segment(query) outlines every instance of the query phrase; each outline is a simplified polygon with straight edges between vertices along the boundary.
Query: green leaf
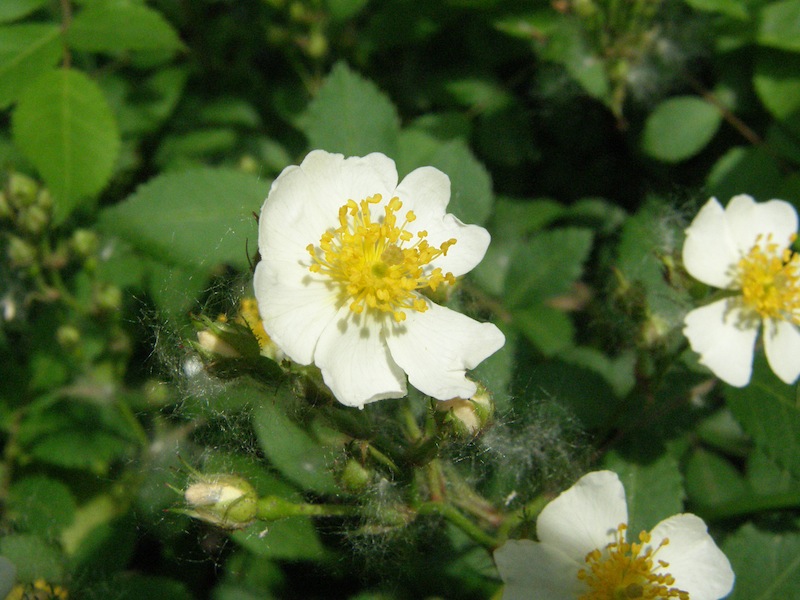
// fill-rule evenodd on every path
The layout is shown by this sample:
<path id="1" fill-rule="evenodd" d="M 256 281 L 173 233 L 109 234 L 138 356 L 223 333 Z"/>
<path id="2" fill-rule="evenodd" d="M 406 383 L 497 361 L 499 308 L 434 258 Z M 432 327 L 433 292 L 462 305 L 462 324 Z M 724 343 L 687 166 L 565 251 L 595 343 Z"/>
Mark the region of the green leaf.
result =
<path id="1" fill-rule="evenodd" d="M 783 383 L 771 371 L 763 358 L 759 356 L 755 361 L 753 373 L 749 385 L 743 388 L 725 387 L 725 395 L 729 408 L 758 447 L 796 477 L 800 478 L 800 406 L 797 399 L 797 388 Z"/>
<path id="2" fill-rule="evenodd" d="M 551 33 L 559 24 L 563 19 L 562 15 L 548 7 L 549 8 L 536 10 L 529 13 L 503 17 L 494 22 L 494 27 L 499 31 L 510 36 L 528 41 L 545 37 Z"/>
<path id="3" fill-rule="evenodd" d="M 34 535 L 6 535 L 0 539 L 0 555 L 6 557 L 16 566 L 18 581 L 32 582 L 38 579 L 43 579 L 49 583 L 54 584 L 61 582 L 63 578 L 62 558 L 58 551 L 39 537 Z"/>
<path id="4" fill-rule="evenodd" d="M 572 345 L 574 341 L 575 331 L 571 320 L 565 313 L 543 304 L 533 304 L 525 308 L 521 308 L 513 312 L 513 319 L 516 326 L 526 337 L 533 344 L 546 356 L 550 357 Z"/>
<path id="5" fill-rule="evenodd" d="M 781 184 L 781 172 L 774 158 L 766 151 L 760 148 L 742 147 L 731 147 L 714 165 L 709 172 L 706 182 L 707 194 L 718 197 L 724 204 L 727 199 L 745 190 L 754 197 L 762 200 L 777 197 Z"/>
<path id="6" fill-rule="evenodd" d="M 697 449 L 691 454 L 685 468 L 686 478 L 686 489 L 691 501 L 701 506 L 711 506 L 733 500 L 748 493 L 748 487 L 739 471 L 728 461 L 716 454 L 702 449 Z"/>
<path id="7" fill-rule="evenodd" d="M 138 136 L 155 131 L 172 113 L 182 96 L 184 87 L 189 74 L 187 68 L 160 68 L 144 81 L 140 83 L 132 90 L 126 90 L 125 95 L 113 106 L 118 116 L 123 137 Z M 107 76 L 103 82 L 111 81 Z"/>
<path id="8" fill-rule="evenodd" d="M 351 70 L 343 61 L 334 66 L 314 100 L 309 104 L 307 117 L 303 127 L 312 148 L 342 153 L 346 156 L 361 156 L 377 151 L 382 152 L 391 157 L 396 153 L 399 130 L 399 117 L 394 106 L 387 96 L 372 83 Z"/>
<path id="9" fill-rule="evenodd" d="M 592 246 L 593 236 L 591 230 L 578 228 L 563 228 L 539 233 L 519 249 L 511 263 L 506 280 L 506 304 L 512 307 L 527 307 L 568 292 L 571 286 L 581 275 L 584 262 L 588 256 Z"/>
<path id="10" fill-rule="evenodd" d="M 789 492 L 800 489 L 800 478 L 795 477 L 786 469 L 781 467 L 761 450 L 757 449 L 749 454 L 747 462 L 747 480 L 755 494 L 766 496 Z"/>
<path id="11" fill-rule="evenodd" d="M 666 282 L 664 275 L 664 265 L 658 254 L 674 251 L 666 242 L 672 237 L 664 228 L 664 219 L 673 213 L 673 209 L 656 200 L 649 200 L 641 207 L 636 214 L 627 219 L 622 229 L 617 254 L 616 266 L 626 283 L 635 282 L 641 286 L 629 286 L 630 303 L 639 304 L 637 287 L 642 287 L 646 302 L 646 311 L 668 323 L 677 323 L 685 312 L 685 301 L 677 290 Z"/>
<path id="12" fill-rule="evenodd" d="M 193 600 L 193 595 L 188 590 L 184 583 L 167 577 L 157 576 L 148 576 L 135 573 L 124 572 L 115 574 L 113 580 L 107 583 L 110 589 L 114 589 L 114 596 L 121 599 L 126 598 L 141 600 Z M 92 596 L 92 600 L 100 598 Z M 104 596 L 108 595 L 107 591 Z"/>
<path id="13" fill-rule="evenodd" d="M 178 173 L 170 173 L 159 176 L 137 189 L 135 193 L 119 205 L 106 209 L 100 214 L 100 229 L 117 235 L 139 250 L 166 263 L 207 270 L 221 263 L 227 263 L 240 268 L 247 267 L 247 240 L 252 241 L 248 251 L 254 252 L 256 248 L 256 228 L 252 213 L 259 210 L 268 192 L 269 183 L 249 174 L 223 169 L 200 168 Z"/>
<path id="14" fill-rule="evenodd" d="M 562 64 L 575 81 L 591 96 L 606 103 L 610 103 L 610 82 L 603 63 L 586 44 L 584 32 L 576 20 L 560 19 L 550 33 L 550 37 L 542 53 L 544 58 Z"/>
<path id="15" fill-rule="evenodd" d="M 475 224 L 483 224 L 490 216 L 493 204 L 492 184 L 490 176 L 485 167 L 479 162 L 465 142 L 459 139 L 442 142 L 429 134 L 415 130 L 407 130 L 401 134 L 397 159 L 398 172 L 402 177 L 414 169 L 424 166 L 433 166 L 447 174 L 451 182 L 451 198 L 447 210 L 466 223 Z"/>
<path id="16" fill-rule="evenodd" d="M 328 11 L 333 21 L 340 22 L 346 21 L 356 16 L 367 4 L 369 0 L 325 0 Z"/>
<path id="17" fill-rule="evenodd" d="M 785 600 L 796 597 L 797 590 L 800 590 L 800 534 L 793 532 L 775 532 L 758 530 L 752 523 L 748 523 L 722 543 L 722 549 L 729 559 L 736 575 L 736 580 L 733 593 L 727 600 Z"/>
<path id="18" fill-rule="evenodd" d="M 48 0 L 3 0 L 0 4 L 0 23 L 13 21 L 24 17 L 35 11 L 45 4 Z M 2 39 L 2 34 L 0 34 L 0 39 Z"/>
<path id="19" fill-rule="evenodd" d="M 682 96 L 668 99 L 657 106 L 647 119 L 642 138 L 642 148 L 645 153 L 664 162 L 679 162 L 689 158 L 700 152 L 716 134 L 722 120 L 722 116 L 718 108 L 697 97 L 691 96 Z"/>
<path id="20" fill-rule="evenodd" d="M 41 535 L 48 538 L 52 538 L 71 523 L 75 517 L 76 503 L 68 487 L 59 481 L 45 476 L 31 476 L 20 480 L 13 485 L 10 491 L 8 502 L 10 513 L 17 527 L 25 531 Z"/>
<path id="21" fill-rule="evenodd" d="M 111 176 L 120 145 L 120 141 L 115 119 L 99 87 L 81 72 L 65 69 L 46 73 L 24 90 L 12 119 L 14 140 L 41 174 L 54 197 L 55 222 L 62 222 L 78 205 L 80 200 L 93 196 L 100 192 Z"/>
<path id="22" fill-rule="evenodd" d="M 53 24 L 21 24 L 17 25 L 0 26 L 0 109 L 6 108 L 16 100 L 27 85 L 56 65 L 63 52 L 59 26 Z"/>
<path id="23" fill-rule="evenodd" d="M 177 33 L 158 11 L 141 4 L 117 2 L 105 2 L 86 7 L 75 16 L 67 32 L 67 42 L 72 49 L 82 51 L 115 53 L 127 50 L 174 52 L 184 47 Z"/>
<path id="24" fill-rule="evenodd" d="M 223 156 L 232 150 L 238 139 L 236 131 L 231 128 L 221 127 L 200 129 L 177 135 L 171 135 L 165 136 L 155 155 L 155 163 L 160 167 L 166 169 L 179 164 L 187 159 L 204 159 L 216 156 Z"/>
<path id="25" fill-rule="evenodd" d="M 263 523 L 256 524 L 246 530 L 235 532 L 232 536 L 237 543 L 250 552 L 259 557 L 277 560 L 318 560 L 324 556 L 325 550 L 319 539 L 311 519 L 304 517 L 291 517 L 283 520 L 272 522 L 265 527 Z"/>
<path id="26" fill-rule="evenodd" d="M 684 0 L 686 3 L 697 11 L 719 13 L 735 19 L 744 20 L 749 17 L 746 4 L 741 0 Z"/>
<path id="27" fill-rule="evenodd" d="M 623 398 L 632 390 L 636 383 L 635 372 L 636 357 L 633 351 L 626 351 L 612 358 L 596 348 L 585 346 L 574 346 L 559 353 L 559 358 L 571 364 L 589 369 L 604 378 L 613 389 L 617 398 Z"/>
<path id="28" fill-rule="evenodd" d="M 784 120 L 800 110 L 800 56 L 779 52 L 764 50 L 758 53 L 754 66 L 753 83 L 756 91 L 761 101 L 774 117 L 780 120 Z"/>
<path id="29" fill-rule="evenodd" d="M 663 519 L 682 512 L 684 495 L 681 475 L 677 461 L 669 454 L 663 454 L 653 461 L 643 462 L 626 457 L 613 450 L 605 457 L 604 466 L 618 474 L 625 489 L 629 518 L 629 539 L 635 539 L 640 531 L 649 531 Z"/>
<path id="30" fill-rule="evenodd" d="M 581 425 L 586 429 L 605 428 L 619 409 L 619 404 L 612 389 L 602 376 L 585 367 L 575 364 L 570 364 L 559 358 L 554 360 L 547 360 L 526 368 L 524 375 L 525 384 L 529 385 L 534 381 L 536 393 L 540 393 L 557 401 L 559 406 L 564 408 L 580 420 Z M 525 402 L 530 402 L 530 398 L 519 398 Z"/>
<path id="31" fill-rule="evenodd" d="M 253 425 L 261 447 L 272 464 L 286 477 L 306 489 L 322 494 L 335 494 L 338 489 L 330 469 L 331 453 L 306 431 L 291 420 L 275 402 L 267 402 L 253 412 Z"/>
<path id="32" fill-rule="evenodd" d="M 115 436 L 103 431 L 90 431 L 74 429 L 58 431 L 41 438 L 31 447 L 30 454 L 37 459 L 57 466 L 76 469 L 85 469 L 97 474 L 106 474 L 110 467 L 111 462 L 127 454 L 131 444 Z"/>
<path id="33" fill-rule="evenodd" d="M 800 52 L 800 7 L 800 0 L 787 0 L 780 2 L 773 2 L 765 4 L 760 12 L 760 21 L 756 40 L 762 45 L 795 52 Z"/>

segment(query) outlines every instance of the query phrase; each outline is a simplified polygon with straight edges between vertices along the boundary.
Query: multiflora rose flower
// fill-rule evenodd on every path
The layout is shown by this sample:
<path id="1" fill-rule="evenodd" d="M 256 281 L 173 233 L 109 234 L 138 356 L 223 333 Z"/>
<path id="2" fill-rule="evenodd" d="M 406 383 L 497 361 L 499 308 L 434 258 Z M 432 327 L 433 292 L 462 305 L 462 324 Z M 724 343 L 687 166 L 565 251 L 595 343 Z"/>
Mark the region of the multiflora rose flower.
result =
<path id="1" fill-rule="evenodd" d="M 733 588 L 734 576 L 728 560 L 709 535 L 705 523 L 693 514 L 679 514 L 661 521 L 649 532 L 641 532 L 635 542 L 627 541 L 628 514 L 624 488 L 617 475 L 609 471 L 596 471 L 588 474 L 546 506 L 537 519 L 538 542 L 527 540 L 510 540 L 495 552 L 495 560 L 505 585 L 503 600 L 615 600 L 619 598 L 676 598 L 680 600 L 720 600 Z"/>
<path id="2" fill-rule="evenodd" d="M 341 403 L 362 408 L 365 403 L 406 395 L 406 373 L 411 384 L 422 392 L 440 400 L 472 397 L 477 387 L 464 374 L 504 345 L 504 335 L 491 323 L 481 323 L 431 301 L 423 292 L 450 284 L 476 266 L 484 256 L 491 237 L 483 227 L 467 225 L 445 211 L 450 197 L 450 180 L 443 172 L 431 167 L 418 168 L 399 182 L 394 161 L 379 153 L 349 158 L 319 150 L 309 153 L 299 166 L 287 167 L 274 182 L 262 208 L 259 223 L 259 249 L 261 260 L 255 269 L 254 288 L 266 332 L 291 360 L 303 365 L 316 364 L 326 384 Z"/>
<path id="3" fill-rule="evenodd" d="M 733 197 L 724 210 L 714 197 L 704 205 L 687 230 L 683 251 L 683 262 L 688 273 L 700 281 L 714 287 L 730 290 L 732 294 L 692 311 L 686 316 L 684 332 L 693 350 L 700 354 L 700 362 L 710 368 L 721 380 L 741 388 L 750 381 L 755 343 L 762 324 L 765 351 L 769 364 L 778 377 L 786 383 L 793 383 L 800 373 L 800 266 L 800 258 L 789 249 L 796 237 L 798 224 L 797 213 L 791 204 L 781 200 L 758 203 L 745 194 Z"/>

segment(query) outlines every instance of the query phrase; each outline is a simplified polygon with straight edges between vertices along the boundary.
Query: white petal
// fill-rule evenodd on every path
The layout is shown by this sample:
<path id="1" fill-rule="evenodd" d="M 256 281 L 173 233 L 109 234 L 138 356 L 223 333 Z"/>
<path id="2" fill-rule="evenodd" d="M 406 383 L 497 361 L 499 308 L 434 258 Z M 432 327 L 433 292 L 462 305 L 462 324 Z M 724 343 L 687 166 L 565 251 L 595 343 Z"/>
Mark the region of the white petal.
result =
<path id="1" fill-rule="evenodd" d="M 490 323 L 480 323 L 462 314 L 429 302 L 429 309 L 424 312 L 406 310 L 406 320 L 399 325 L 394 325 L 387 334 L 387 341 L 392 357 L 408 375 L 410 383 L 420 391 L 437 399 L 446 400 L 457 397 L 468 398 L 476 392 L 476 385 L 465 378 L 465 370 L 474 368 L 483 360 L 501 348 L 506 339 L 496 326 Z"/>
<path id="2" fill-rule="evenodd" d="M 788 384 L 793 384 L 800 374 L 800 332 L 796 326 L 787 321 L 765 321 L 764 325 L 765 329 L 764 340 L 767 359 L 774 373 L 783 381 Z"/>
<path id="3" fill-rule="evenodd" d="M 490 242 L 490 234 L 483 228 L 476 225 L 466 225 L 453 215 L 445 213 L 450 197 L 450 181 L 447 175 L 433 167 L 421 167 L 408 174 L 396 189 L 395 193 L 403 203 L 402 214 L 410 210 L 414 212 L 417 218 L 405 228 L 415 236 L 419 230 L 428 231 L 427 242 L 437 248 L 444 242 L 450 239 L 457 239 L 456 244 L 450 248 L 446 256 L 442 256 L 432 263 L 433 268 L 440 267 L 445 273 L 450 272 L 457 277 L 471 271 L 482 259 Z"/>
<path id="4" fill-rule="evenodd" d="M 397 174 L 394 162 L 378 152 L 367 156 L 345 158 L 339 154 L 333 154 L 318 150 L 309 153 L 300 165 L 286 168 L 273 183 L 268 196 L 262 208 L 259 224 L 259 246 L 262 256 L 277 259 L 295 260 L 307 258 L 306 247 L 310 244 L 318 244 L 323 233 L 330 228 L 338 227 L 338 209 L 351 199 L 358 201 L 380 192 L 387 201 L 397 183 Z"/>
<path id="5" fill-rule="evenodd" d="M 381 325 L 369 316 L 355 315 L 347 306 L 343 306 L 334 319 L 323 332 L 316 347 L 314 362 L 322 370 L 323 379 L 339 402 L 348 406 L 362 407 L 367 403 L 387 398 L 403 397 L 406 393 L 405 374 L 392 359 L 387 348 Z"/>
<path id="6" fill-rule="evenodd" d="M 726 596 L 733 587 L 734 575 L 727 557 L 717 546 L 709 534 L 703 520 L 692 514 L 679 514 L 662 521 L 652 530 L 650 546 L 655 550 L 664 538 L 669 538 L 669 543 L 659 549 L 655 556 L 656 560 L 663 560 L 670 564 L 662 570 L 668 572 L 675 578 L 674 587 L 689 593 L 691 600 L 718 600 Z"/>
<path id="7" fill-rule="evenodd" d="M 577 598 L 580 593 L 585 591 L 586 585 L 577 578 L 577 574 L 584 564 L 582 560 L 580 565 L 555 547 L 527 540 L 510 540 L 495 551 L 494 556 L 499 572 L 505 584 L 502 599 L 507 600 L 563 600 L 569 598 Z"/>
<path id="8" fill-rule="evenodd" d="M 723 208 L 715 198 L 711 198 L 702 208 L 687 229 L 682 255 L 684 265 L 688 273 L 701 282 L 720 288 L 728 288 L 732 282 L 732 267 L 739 261 L 740 255 L 729 228 Z"/>
<path id="9" fill-rule="evenodd" d="M 747 253 L 753 246 L 760 235 L 764 243 L 768 234 L 772 234 L 772 240 L 784 247 L 789 245 L 791 235 L 797 232 L 797 214 L 792 205 L 782 200 L 772 200 L 757 204 L 750 196 L 740 195 L 731 199 L 726 210 L 726 216 L 731 228 L 734 241 L 741 253 Z"/>
<path id="10" fill-rule="evenodd" d="M 477 225 L 466 225 L 451 214 L 447 214 L 437 223 L 427 223 L 428 235 L 426 239 L 432 246 L 440 247 L 442 243 L 451 239 L 455 239 L 456 243 L 448 249 L 447 254 L 432 261 L 431 266 L 441 268 L 444 273 L 450 272 L 457 277 L 470 271 L 481 262 L 489 245 L 491 238 L 487 230 Z"/>
<path id="11" fill-rule="evenodd" d="M 705 365 L 718 377 L 733 386 L 740 387 L 747 385 L 751 377 L 754 346 L 758 331 L 757 319 L 749 319 L 754 325 L 746 327 L 741 326 L 742 310 L 738 308 L 731 308 L 729 299 L 724 299 L 691 311 L 684 319 L 685 326 L 683 332 L 688 339 L 693 350 L 700 355 L 700 362 Z"/>
<path id="12" fill-rule="evenodd" d="M 403 211 L 413 210 L 419 220 L 426 221 L 433 219 L 438 219 L 445 214 L 450 198 L 451 187 L 449 177 L 441 171 L 433 167 L 428 166 L 415 169 L 405 177 L 395 189 L 395 194 L 403 203 Z"/>
<path id="13" fill-rule="evenodd" d="M 287 356 L 299 364 L 307 365 L 312 362 L 316 345 L 323 331 L 337 314 L 336 295 L 321 281 L 313 278 L 311 273 L 306 274 L 286 263 L 261 260 L 256 267 L 254 277 L 254 291 L 265 330 L 270 337 Z"/>
<path id="14" fill-rule="evenodd" d="M 558 548 L 574 560 L 583 564 L 588 553 L 596 549 L 602 549 L 615 540 L 617 528 L 621 523 L 627 523 L 628 517 L 624 488 L 617 475 L 610 471 L 599 471 L 589 473 L 547 505 L 540 514 L 537 520 L 537 536 L 544 543 Z"/>

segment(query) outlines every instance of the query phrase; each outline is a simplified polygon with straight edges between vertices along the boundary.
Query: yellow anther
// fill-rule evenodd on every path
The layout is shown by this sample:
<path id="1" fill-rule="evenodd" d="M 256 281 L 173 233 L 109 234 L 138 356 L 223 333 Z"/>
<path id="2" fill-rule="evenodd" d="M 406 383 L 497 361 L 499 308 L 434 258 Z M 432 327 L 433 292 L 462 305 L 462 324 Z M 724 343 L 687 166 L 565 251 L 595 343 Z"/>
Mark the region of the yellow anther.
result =
<path id="1" fill-rule="evenodd" d="M 395 196 L 384 206 L 382 219 L 373 223 L 370 206 L 382 202 L 382 195 L 376 194 L 358 202 L 349 199 L 339 210 L 339 227 L 322 233 L 318 247 L 310 243 L 307 249 L 311 257 L 309 271 L 326 276 L 341 286 L 342 301 L 347 302 L 351 311 L 359 315 L 367 308 L 380 313 L 390 313 L 396 322 L 405 321 L 407 309 L 422 312 L 428 309 L 428 303 L 420 297 L 418 290 L 428 288 L 435 289 L 444 282 L 455 284 L 454 274 L 430 266 L 431 262 L 444 255 L 457 240 L 449 239 L 435 249 L 424 239 L 428 234 L 426 230 L 417 233 L 418 240 L 412 244 L 413 234 L 404 227 L 417 219 L 413 211 L 408 211 L 402 224 L 398 226 L 397 213 L 402 209 L 402 201 Z"/>
<path id="2" fill-rule="evenodd" d="M 596 549 L 588 553 L 585 559 L 587 566 L 578 572 L 578 578 L 587 585 L 588 591 L 580 596 L 578 600 L 611 600 L 637 598 L 659 599 L 674 598 L 681 600 L 689 600 L 689 593 L 673 587 L 675 580 L 671 574 L 654 572 L 669 565 L 663 560 L 654 561 L 656 553 L 669 543 L 667 537 L 654 549 L 647 546 L 652 536 L 646 531 L 641 532 L 638 538 L 640 543 L 629 543 L 625 541 L 626 524 L 620 524 L 617 529 L 616 540 L 608 545 L 602 550 Z"/>
<path id="3" fill-rule="evenodd" d="M 736 268 L 736 279 L 742 291 L 742 301 L 745 307 L 752 309 L 762 318 L 785 320 L 800 326 L 800 256 L 774 242 L 771 236 L 764 238 L 760 236 L 747 254 L 740 259 Z"/>

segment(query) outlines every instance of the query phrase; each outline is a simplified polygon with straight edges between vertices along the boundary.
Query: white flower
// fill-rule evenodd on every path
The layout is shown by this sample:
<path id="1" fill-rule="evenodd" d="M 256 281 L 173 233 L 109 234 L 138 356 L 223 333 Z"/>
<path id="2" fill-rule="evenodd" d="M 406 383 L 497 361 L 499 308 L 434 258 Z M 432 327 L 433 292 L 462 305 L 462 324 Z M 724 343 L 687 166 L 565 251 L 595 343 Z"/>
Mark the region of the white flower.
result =
<path id="1" fill-rule="evenodd" d="M 739 292 L 692 311 L 686 316 L 684 332 L 693 350 L 700 354 L 700 362 L 709 368 L 721 379 L 737 387 L 745 386 L 751 377 L 754 346 L 761 324 L 764 330 L 764 346 L 769 364 L 778 377 L 786 383 L 793 383 L 800 373 L 800 332 L 797 327 L 800 322 L 800 257 L 789 249 L 796 236 L 798 221 L 796 210 L 788 203 L 779 199 L 757 204 L 749 195 L 734 196 L 724 210 L 715 198 L 711 198 L 700 211 L 687 230 L 683 251 L 683 262 L 688 273 L 702 282 L 715 287 Z"/>
<path id="2" fill-rule="evenodd" d="M 481 323 L 432 302 L 420 292 L 427 288 L 435 289 L 472 270 L 482 259 L 491 238 L 480 226 L 466 225 L 445 211 L 450 197 L 450 178 L 432 166 L 416 169 L 399 184 L 395 163 L 381 153 L 349 158 L 319 150 L 309 153 L 300 165 L 286 168 L 274 182 L 259 217 L 259 261 L 254 276 L 255 293 L 266 332 L 291 360 L 303 365 L 316 364 L 336 398 L 345 405 L 361 407 L 366 403 L 406 395 L 406 373 L 411 384 L 424 393 L 441 400 L 474 395 L 477 386 L 465 377 L 465 370 L 473 368 L 504 345 L 504 336 L 492 323 Z"/>
<path id="3" fill-rule="evenodd" d="M 693 514 L 679 514 L 661 521 L 652 531 L 639 533 L 638 542 L 630 543 L 625 539 L 628 516 L 624 489 L 617 475 L 609 471 L 596 471 L 588 474 L 546 506 L 537 519 L 538 542 L 528 540 L 508 541 L 495 552 L 495 560 L 505 585 L 503 600 L 616 600 L 622 598 L 677 598 L 681 600 L 718 600 L 728 594 L 733 586 L 734 576 L 728 560 L 709 535 L 705 523 Z"/>

